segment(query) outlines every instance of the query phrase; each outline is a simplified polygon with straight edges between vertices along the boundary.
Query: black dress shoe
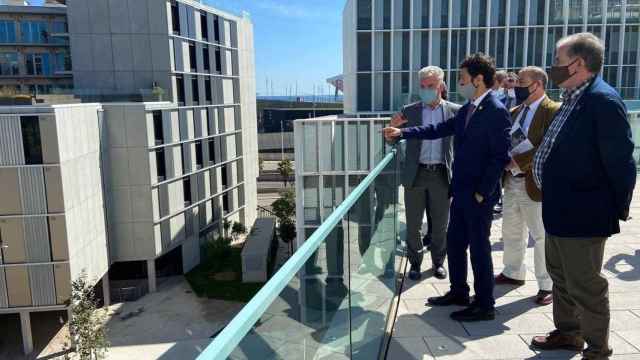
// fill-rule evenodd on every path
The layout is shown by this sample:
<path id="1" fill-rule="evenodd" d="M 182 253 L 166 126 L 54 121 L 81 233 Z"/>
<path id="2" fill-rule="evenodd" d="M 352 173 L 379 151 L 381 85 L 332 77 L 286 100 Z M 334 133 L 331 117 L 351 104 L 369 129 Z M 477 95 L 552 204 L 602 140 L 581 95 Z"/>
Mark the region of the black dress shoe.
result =
<path id="1" fill-rule="evenodd" d="M 449 292 L 443 296 L 437 297 L 432 297 L 427 299 L 427 305 L 438 306 L 448 306 L 455 305 L 464 306 L 468 306 L 470 303 L 469 295 L 465 296 L 454 294 L 451 292 Z"/>
<path id="2" fill-rule="evenodd" d="M 433 266 L 434 276 L 438 279 L 446 279 L 447 275 L 447 271 L 445 269 L 442 265 L 435 265 Z"/>
<path id="3" fill-rule="evenodd" d="M 450 316 L 453 320 L 462 322 L 466 322 L 487 321 L 495 319 L 495 309 L 487 309 L 476 306 L 470 306 L 463 310 L 455 312 L 453 312 Z"/>
<path id="4" fill-rule="evenodd" d="M 420 280 L 421 278 L 420 266 L 411 265 L 410 271 L 409 274 L 409 279 L 415 281 Z"/>

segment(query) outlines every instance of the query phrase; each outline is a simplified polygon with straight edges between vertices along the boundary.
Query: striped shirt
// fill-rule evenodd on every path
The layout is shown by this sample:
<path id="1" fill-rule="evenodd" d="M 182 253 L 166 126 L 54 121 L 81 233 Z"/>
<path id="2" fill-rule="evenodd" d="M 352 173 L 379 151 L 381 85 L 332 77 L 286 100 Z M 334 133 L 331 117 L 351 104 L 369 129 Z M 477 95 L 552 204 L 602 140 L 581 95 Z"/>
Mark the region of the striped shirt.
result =
<path id="1" fill-rule="evenodd" d="M 558 135 L 578 102 L 588 87 L 592 82 L 593 78 L 590 78 L 581 85 L 575 88 L 566 90 L 562 95 L 563 103 L 555 116 L 538 149 L 534 157 L 533 164 L 533 177 L 537 187 L 542 190 L 542 182 L 544 165 L 550 154 L 556 141 Z"/>

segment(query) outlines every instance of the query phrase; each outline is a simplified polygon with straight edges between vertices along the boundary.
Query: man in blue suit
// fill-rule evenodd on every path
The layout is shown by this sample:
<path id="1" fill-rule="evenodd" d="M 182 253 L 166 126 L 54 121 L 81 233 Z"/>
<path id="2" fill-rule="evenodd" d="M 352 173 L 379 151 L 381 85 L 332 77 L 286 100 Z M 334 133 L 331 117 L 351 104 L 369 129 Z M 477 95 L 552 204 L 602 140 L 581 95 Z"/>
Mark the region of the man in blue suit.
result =
<path id="1" fill-rule="evenodd" d="M 542 191 L 542 215 L 546 233 L 546 257 L 547 269 L 553 281 L 553 313 L 556 329 L 548 335 L 533 338 L 532 345 L 541 350 L 568 349 L 582 351 L 586 341 L 588 347 L 583 352 L 583 359 L 608 359 L 612 352 L 609 346 L 610 317 L 607 279 L 601 274 L 605 243 L 608 237 L 620 232 L 619 221 L 628 219 L 630 204 L 636 179 L 636 169 L 632 155 L 634 148 L 625 106 L 619 94 L 599 77 L 604 57 L 604 44 L 592 33 L 579 33 L 560 40 L 557 45 L 555 63 L 549 73 L 551 80 L 563 90 L 563 102 L 534 157 L 533 172 L 535 183 Z"/>
<path id="2" fill-rule="evenodd" d="M 454 155 L 450 193 L 452 200 L 447 237 L 447 252 L 451 286 L 451 290 L 444 296 L 428 299 L 429 304 L 436 306 L 463 305 L 469 307 L 450 315 L 456 321 L 477 321 L 494 319 L 495 311 L 493 266 L 489 239 L 493 208 L 499 198 L 500 190 L 499 182 L 505 167 L 511 161 L 508 154 L 509 144 L 510 115 L 504 106 L 491 92 L 495 73 L 495 64 L 493 59 L 482 54 L 475 54 L 464 60 L 460 67 L 459 92 L 468 101 L 455 116 L 436 125 L 415 126 L 402 128 L 390 127 L 383 129 L 388 142 L 399 138 L 412 139 L 433 139 L 454 136 Z M 467 248 L 470 248 L 474 279 L 475 301 L 470 305 L 469 288 L 467 282 Z"/>

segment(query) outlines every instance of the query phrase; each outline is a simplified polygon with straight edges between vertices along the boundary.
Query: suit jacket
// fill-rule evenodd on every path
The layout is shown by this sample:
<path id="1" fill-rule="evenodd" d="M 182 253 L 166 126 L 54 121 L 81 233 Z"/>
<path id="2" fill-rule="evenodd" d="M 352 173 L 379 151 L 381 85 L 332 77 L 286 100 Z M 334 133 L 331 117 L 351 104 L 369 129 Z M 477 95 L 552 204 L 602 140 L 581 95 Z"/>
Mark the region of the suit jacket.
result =
<path id="1" fill-rule="evenodd" d="M 636 169 L 632 154 L 634 147 L 625 105 L 617 92 L 598 76 L 586 90 L 565 122 L 544 165 L 542 175 L 542 206 L 544 226 L 547 232 L 558 237 L 607 237 L 620 231 L 619 220 L 627 220 L 636 177 Z"/>
<path id="2" fill-rule="evenodd" d="M 454 156 L 450 194 L 455 198 L 473 200 L 473 193 L 479 193 L 485 198 L 485 204 L 495 204 L 499 197 L 499 183 L 505 167 L 510 160 L 508 152 L 510 142 L 509 131 L 511 125 L 509 113 L 502 104 L 493 94 L 488 93 L 471 117 L 468 125 L 465 129 L 466 116 L 471 104 L 465 104 L 454 117 L 435 126 L 416 126 L 402 129 L 402 137 L 408 139 L 433 139 L 454 136 Z"/>
<path id="3" fill-rule="evenodd" d="M 512 106 L 509 108 L 506 109 L 510 111 L 515 108 L 521 104 L 517 99 L 512 98 Z M 506 108 L 508 96 L 505 94 L 503 94 L 499 99 Z"/>
<path id="4" fill-rule="evenodd" d="M 529 151 L 516 155 L 513 158 L 517 165 L 525 174 L 525 183 L 527 194 L 533 201 L 542 202 L 542 193 L 537 187 L 533 178 L 532 165 L 534 156 L 544 137 L 544 136 L 561 104 L 553 101 L 546 96 L 537 108 L 530 125 L 527 136 L 534 148 Z M 512 122 L 516 120 L 521 111 L 525 108 L 523 104 L 511 110 Z"/>
<path id="5" fill-rule="evenodd" d="M 414 183 L 417 174 L 423 140 L 415 139 L 411 139 L 407 141 L 404 150 L 404 159 L 401 177 L 403 186 L 406 187 L 412 187 Z M 408 127 L 421 126 L 423 123 L 422 112 L 425 105 L 422 101 L 405 106 L 401 111 L 408 121 L 403 127 Z M 449 136 L 443 139 L 442 145 L 444 154 L 444 158 L 449 182 L 451 181 L 452 173 L 451 171 L 453 159 L 453 139 Z M 461 106 L 447 101 L 443 101 L 442 105 L 444 121 L 455 116 Z"/>

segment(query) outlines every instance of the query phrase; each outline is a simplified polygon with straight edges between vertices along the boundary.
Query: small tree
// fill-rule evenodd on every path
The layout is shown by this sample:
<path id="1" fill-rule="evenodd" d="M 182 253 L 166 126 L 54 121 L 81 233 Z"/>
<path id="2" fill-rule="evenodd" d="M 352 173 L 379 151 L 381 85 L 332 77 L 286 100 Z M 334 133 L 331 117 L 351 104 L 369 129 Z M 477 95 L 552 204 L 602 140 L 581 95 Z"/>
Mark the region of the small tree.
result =
<path id="1" fill-rule="evenodd" d="M 286 221 L 280 223 L 278 230 L 279 236 L 282 241 L 288 245 L 289 249 L 289 254 L 292 254 L 292 247 L 293 241 L 296 236 L 296 231 L 295 224 L 290 221 Z"/>
<path id="2" fill-rule="evenodd" d="M 283 178 L 283 180 L 285 188 L 287 187 L 288 180 L 291 175 L 292 177 L 293 171 L 293 164 L 291 160 L 287 159 L 283 160 L 278 163 L 278 170 L 280 174 Z"/>
<path id="3" fill-rule="evenodd" d="M 286 189 L 280 193 L 280 198 L 272 203 L 272 210 L 278 219 L 280 223 L 287 222 L 294 222 L 295 212 L 295 192 L 291 189 Z"/>
<path id="4" fill-rule="evenodd" d="M 295 219 L 295 194 L 293 190 L 288 189 L 281 192 L 279 199 L 272 203 L 272 210 L 278 219 L 279 225 L 278 231 L 280 239 L 285 243 L 289 245 L 289 252 L 292 253 L 292 240 L 296 238 Z"/>
<path id="5" fill-rule="evenodd" d="M 74 280 L 71 285 L 71 295 L 70 302 L 71 316 L 69 323 L 70 342 L 75 347 L 75 351 L 81 360 L 97 360 L 104 359 L 109 345 L 106 334 L 105 324 L 106 320 L 106 312 L 102 310 L 97 310 L 97 305 L 92 287 L 88 282 L 86 278 L 86 273 L 83 271 L 78 279 Z"/>
<path id="6" fill-rule="evenodd" d="M 240 235 L 246 234 L 247 230 L 246 226 L 243 224 L 239 222 L 234 222 L 231 230 L 231 234 L 235 242 Z"/>

